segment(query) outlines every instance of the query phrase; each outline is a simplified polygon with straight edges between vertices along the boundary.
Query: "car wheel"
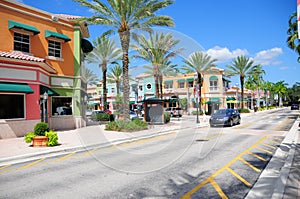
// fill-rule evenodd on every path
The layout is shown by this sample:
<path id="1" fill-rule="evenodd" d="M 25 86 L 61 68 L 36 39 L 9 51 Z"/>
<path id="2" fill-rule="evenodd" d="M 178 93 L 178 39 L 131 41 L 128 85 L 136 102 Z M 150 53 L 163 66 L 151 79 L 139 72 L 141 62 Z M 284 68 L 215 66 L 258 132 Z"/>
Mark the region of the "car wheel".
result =
<path id="1" fill-rule="evenodd" d="M 179 117 L 182 117 L 182 115 L 179 115 Z"/>
<path id="2" fill-rule="evenodd" d="M 237 124 L 239 125 L 241 122 L 241 118 L 238 118 Z"/>
<path id="3" fill-rule="evenodd" d="M 229 122 L 229 126 L 232 127 L 233 126 L 233 122 L 232 118 Z"/>

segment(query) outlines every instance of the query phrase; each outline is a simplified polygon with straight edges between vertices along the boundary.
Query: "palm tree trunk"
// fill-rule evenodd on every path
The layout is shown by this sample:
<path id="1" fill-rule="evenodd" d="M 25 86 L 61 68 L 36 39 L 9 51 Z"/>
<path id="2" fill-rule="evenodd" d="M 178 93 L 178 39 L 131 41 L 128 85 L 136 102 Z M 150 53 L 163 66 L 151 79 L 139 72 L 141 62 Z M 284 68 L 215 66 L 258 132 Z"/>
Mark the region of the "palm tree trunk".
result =
<path id="1" fill-rule="evenodd" d="M 202 78 L 201 73 L 198 73 L 198 79 L 197 83 L 199 84 L 199 103 L 198 101 L 199 104 L 198 105 L 200 114 L 202 111 L 202 105 L 201 107 L 202 103 L 201 91 L 202 85 Z"/>
<path id="2" fill-rule="evenodd" d="M 160 76 L 160 80 L 159 78 L 160 84 L 160 96 L 161 94 L 160 98 L 163 99 L 163 82 L 162 84 L 163 80 L 163 76 L 161 74 Z"/>
<path id="3" fill-rule="evenodd" d="M 241 109 L 244 109 L 244 77 L 242 76 L 240 77 L 241 89 L 241 101 L 242 105 L 241 103 Z"/>
<path id="4" fill-rule="evenodd" d="M 123 87 L 124 105 L 124 119 L 126 120 L 130 120 L 129 111 L 129 93 L 130 91 L 129 82 L 128 68 L 129 60 L 128 55 L 130 39 L 130 33 L 128 29 L 127 31 L 121 32 L 119 30 L 119 35 L 121 43 L 123 54 L 122 62 L 123 64 Z"/>
<path id="5" fill-rule="evenodd" d="M 103 78 L 103 109 L 106 113 L 107 107 L 107 93 L 106 78 L 107 68 L 106 63 L 104 63 L 102 64 Z"/>

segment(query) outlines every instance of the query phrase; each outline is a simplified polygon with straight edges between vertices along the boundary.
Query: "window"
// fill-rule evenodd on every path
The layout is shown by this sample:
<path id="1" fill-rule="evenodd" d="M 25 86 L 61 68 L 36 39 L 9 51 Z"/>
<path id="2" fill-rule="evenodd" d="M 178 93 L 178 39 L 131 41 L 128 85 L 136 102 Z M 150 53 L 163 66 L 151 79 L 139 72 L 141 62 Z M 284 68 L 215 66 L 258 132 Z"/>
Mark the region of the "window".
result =
<path id="1" fill-rule="evenodd" d="M 111 93 L 114 94 L 115 92 L 115 88 L 111 88 Z"/>
<path id="2" fill-rule="evenodd" d="M 142 91 L 143 91 L 143 86 L 141 85 L 139 85 L 139 90 Z"/>
<path id="3" fill-rule="evenodd" d="M 52 40 L 48 40 L 48 55 L 51 56 L 59 58 L 61 58 L 61 42 L 56 41 Z"/>
<path id="4" fill-rule="evenodd" d="M 151 83 L 148 83 L 146 86 L 146 87 L 149 91 L 152 87 Z"/>
<path id="5" fill-rule="evenodd" d="M 218 81 L 216 80 L 210 80 L 210 89 L 209 87 L 210 91 L 214 92 L 212 91 L 218 91 Z"/>
<path id="6" fill-rule="evenodd" d="M 192 82 L 188 82 L 188 88 L 192 88 L 194 83 L 193 80 Z"/>
<path id="7" fill-rule="evenodd" d="M 0 119 L 24 119 L 25 117 L 25 95 L 23 94 L 1 94 L 0 97 Z"/>
<path id="8" fill-rule="evenodd" d="M 52 97 L 52 115 L 56 115 L 54 116 L 61 115 L 72 115 L 72 97 Z"/>
<path id="9" fill-rule="evenodd" d="M 28 53 L 30 52 L 30 40 L 29 35 L 23 34 L 16 32 L 14 32 L 14 50 Z"/>
<path id="10" fill-rule="evenodd" d="M 173 83 L 166 83 L 165 86 L 166 89 L 172 89 L 173 87 Z"/>
<path id="11" fill-rule="evenodd" d="M 185 82 L 179 82 L 178 84 L 178 88 L 184 88 L 184 86 Z"/>

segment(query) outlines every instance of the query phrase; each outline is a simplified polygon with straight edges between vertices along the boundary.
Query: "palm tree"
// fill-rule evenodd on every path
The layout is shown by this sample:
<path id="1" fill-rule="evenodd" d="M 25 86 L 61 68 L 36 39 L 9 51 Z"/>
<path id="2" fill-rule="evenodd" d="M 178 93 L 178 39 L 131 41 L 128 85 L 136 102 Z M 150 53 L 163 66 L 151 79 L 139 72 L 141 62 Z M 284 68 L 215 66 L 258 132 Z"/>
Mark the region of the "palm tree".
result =
<path id="1" fill-rule="evenodd" d="M 297 13 L 295 12 L 290 16 L 289 23 L 288 21 L 289 25 L 288 32 L 287 30 L 288 36 L 287 41 L 288 47 L 297 52 L 299 56 L 298 59 L 299 64 L 300 62 L 300 42 L 298 30 L 298 26 Z"/>
<path id="2" fill-rule="evenodd" d="M 107 78 L 108 82 L 112 83 L 116 83 L 117 95 L 121 94 L 120 93 L 120 86 L 122 78 L 122 67 L 118 64 L 116 64 L 107 75 Z"/>
<path id="3" fill-rule="evenodd" d="M 199 86 L 199 98 L 200 96 L 199 104 L 201 104 L 201 94 L 202 80 L 202 76 L 208 72 L 214 67 L 216 66 L 215 61 L 216 63 L 217 59 L 212 59 L 211 56 L 210 56 L 204 52 L 198 51 L 195 52 L 189 55 L 188 59 L 183 59 L 184 64 L 182 68 L 184 70 L 188 73 L 196 72 L 197 74 L 197 83 Z M 202 110 L 200 105 L 200 112 Z"/>
<path id="4" fill-rule="evenodd" d="M 130 92 L 128 68 L 129 62 L 129 48 L 131 33 L 132 30 L 139 28 L 146 30 L 150 30 L 151 26 L 174 26 L 173 20 L 168 16 L 159 16 L 154 13 L 174 3 L 173 0 L 115 0 L 108 0 L 107 5 L 103 3 L 99 0 L 93 0 L 90 2 L 87 0 L 72 0 L 81 4 L 79 5 L 85 6 L 95 11 L 95 15 L 87 19 L 82 19 L 87 21 L 92 24 L 101 24 L 107 27 L 112 28 L 104 33 L 104 35 L 114 33 L 112 32 L 117 32 L 119 36 L 123 54 L 122 60 L 123 68 L 123 80 L 124 98 L 125 104 L 124 111 L 125 115 L 124 116 L 126 120 L 130 120 L 129 113 L 129 90 Z"/>
<path id="5" fill-rule="evenodd" d="M 274 83 L 273 83 L 269 81 L 266 82 L 264 82 L 262 86 L 263 89 L 267 91 L 267 92 L 269 92 L 269 96 L 268 97 L 268 93 L 267 94 L 266 97 L 267 107 L 269 103 L 270 105 L 270 101 L 269 102 L 268 99 L 269 98 L 269 100 L 273 99 L 274 98 L 270 96 L 274 96 Z"/>
<path id="6" fill-rule="evenodd" d="M 280 82 L 276 82 L 274 86 L 275 91 L 278 95 L 279 99 L 278 105 L 281 106 L 282 106 L 282 97 L 285 93 L 286 95 L 287 90 L 287 86 L 288 84 L 283 81 L 278 81 Z"/>
<path id="7" fill-rule="evenodd" d="M 256 66 L 252 64 L 255 62 L 244 56 L 238 56 L 232 61 L 231 65 L 227 65 L 227 69 L 226 73 L 230 76 L 238 76 L 240 77 L 241 91 L 241 97 L 242 105 L 241 107 L 243 110 L 244 106 L 244 83 L 246 76 L 251 75 L 253 72 Z"/>
<path id="8" fill-rule="evenodd" d="M 92 41 L 94 47 L 93 51 L 89 53 L 86 57 L 86 61 L 89 63 L 97 63 L 102 70 L 103 86 L 103 97 L 104 111 L 108 110 L 106 105 L 107 103 L 107 93 L 106 80 L 107 66 L 110 64 L 115 63 L 118 58 L 119 58 L 121 53 L 121 49 L 117 48 L 114 42 L 114 40 L 110 40 L 109 38 L 103 37 L 98 37 L 97 39 Z"/>
<path id="9" fill-rule="evenodd" d="M 165 34 L 156 32 L 155 34 L 150 34 L 150 38 L 148 39 L 143 35 L 134 38 L 137 44 L 132 46 L 133 49 L 137 51 L 138 54 L 134 56 L 140 58 L 143 60 L 149 62 L 150 65 L 144 66 L 149 70 L 145 72 L 154 76 L 155 83 L 156 97 L 162 98 L 162 87 L 163 75 L 167 73 L 172 69 L 175 70 L 175 65 L 172 65 L 169 59 L 174 57 L 183 49 L 175 49 L 174 51 L 175 46 L 180 42 L 177 40 L 169 33 Z"/>
<path id="10" fill-rule="evenodd" d="M 97 82 L 98 84 L 100 80 L 99 79 L 95 73 L 91 70 L 89 68 L 85 68 L 85 74 L 84 76 L 86 80 L 88 86 L 89 85 L 97 85 Z"/>
<path id="11" fill-rule="evenodd" d="M 264 73 L 266 72 L 262 69 L 261 65 L 257 65 L 253 70 L 252 74 L 250 74 L 250 80 L 251 78 L 255 86 L 256 91 L 257 90 L 258 96 L 257 103 L 258 101 L 257 106 L 259 109 L 260 105 L 260 90 L 264 82 L 262 75 L 266 74 Z"/>

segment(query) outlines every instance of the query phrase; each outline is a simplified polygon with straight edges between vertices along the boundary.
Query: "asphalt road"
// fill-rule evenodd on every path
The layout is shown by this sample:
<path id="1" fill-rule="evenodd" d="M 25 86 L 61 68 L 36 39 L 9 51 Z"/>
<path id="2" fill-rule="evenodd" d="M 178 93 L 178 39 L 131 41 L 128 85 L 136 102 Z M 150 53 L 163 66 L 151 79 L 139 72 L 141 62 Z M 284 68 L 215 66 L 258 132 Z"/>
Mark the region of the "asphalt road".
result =
<path id="1" fill-rule="evenodd" d="M 281 109 L 258 114 L 243 119 L 241 125 L 223 128 L 193 128 L 195 121 L 185 118 L 178 120 L 173 117 L 174 122 L 182 122 L 183 130 L 171 132 L 168 134 L 129 143 L 125 143 L 106 148 L 95 148 L 87 152 L 73 153 L 53 158 L 41 159 L 36 161 L 13 165 L 0 168 L 0 198 L 190 198 L 244 198 L 263 170 L 288 131 L 296 117 L 296 113 L 287 109 Z"/>

